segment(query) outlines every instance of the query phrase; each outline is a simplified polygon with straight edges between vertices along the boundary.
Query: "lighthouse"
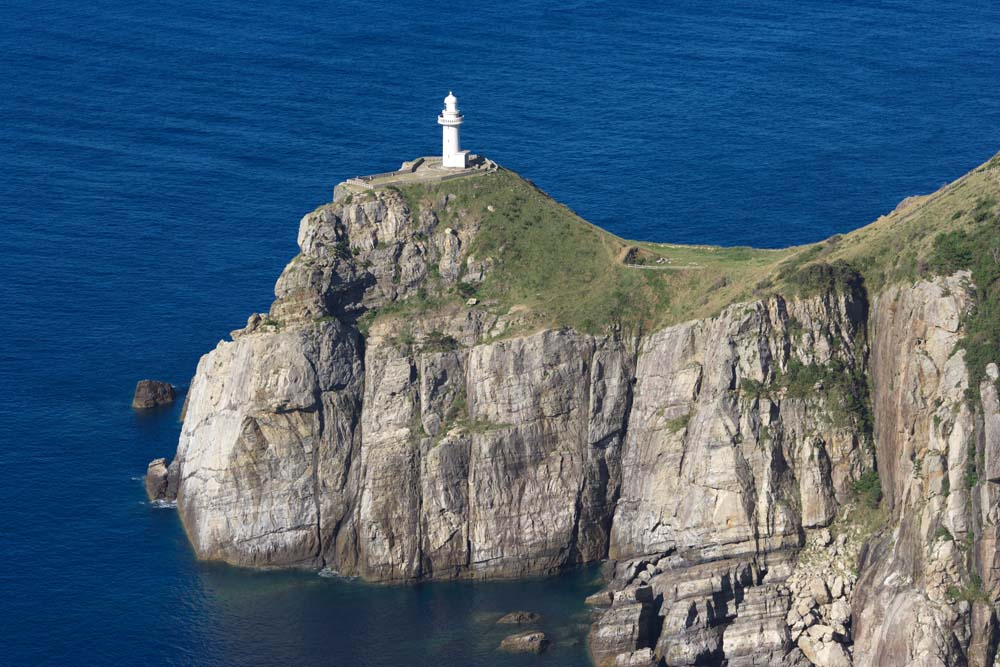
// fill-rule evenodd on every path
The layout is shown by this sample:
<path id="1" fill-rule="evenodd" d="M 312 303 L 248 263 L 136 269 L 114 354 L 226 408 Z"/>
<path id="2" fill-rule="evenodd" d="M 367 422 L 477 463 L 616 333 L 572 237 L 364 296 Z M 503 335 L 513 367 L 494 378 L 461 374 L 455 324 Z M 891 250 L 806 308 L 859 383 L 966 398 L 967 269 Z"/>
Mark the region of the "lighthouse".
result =
<path id="1" fill-rule="evenodd" d="M 442 166 L 446 168 L 467 168 L 467 151 L 460 150 L 459 127 L 464 121 L 464 117 L 457 107 L 457 98 L 450 92 L 444 100 L 444 108 L 438 118 L 438 122 L 442 127 Z"/>

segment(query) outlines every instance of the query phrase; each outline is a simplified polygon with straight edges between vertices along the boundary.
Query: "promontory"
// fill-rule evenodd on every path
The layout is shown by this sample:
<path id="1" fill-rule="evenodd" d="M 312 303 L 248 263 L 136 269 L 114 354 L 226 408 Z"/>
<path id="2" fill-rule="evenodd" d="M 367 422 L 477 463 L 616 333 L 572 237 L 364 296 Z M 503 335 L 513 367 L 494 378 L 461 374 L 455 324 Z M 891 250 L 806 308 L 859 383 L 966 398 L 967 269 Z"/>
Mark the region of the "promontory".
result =
<path id="1" fill-rule="evenodd" d="M 860 230 L 810 245 L 776 250 L 625 241 L 588 223 L 516 174 L 480 157 L 454 179 L 358 178 L 338 186 L 334 200 L 301 218 L 296 255 L 277 280 L 274 303 L 202 358 L 189 390 L 179 446 L 170 464 L 151 467 L 150 493 L 175 502 L 197 557 L 243 566 L 321 568 L 374 581 L 519 577 L 605 560 L 615 564 L 588 642 L 598 665 L 993 666 L 998 642 L 996 602 L 1000 593 L 1000 404 L 997 390 L 1000 320 L 1000 162 L 998 156 L 934 194 L 906 199 L 896 210 Z"/>

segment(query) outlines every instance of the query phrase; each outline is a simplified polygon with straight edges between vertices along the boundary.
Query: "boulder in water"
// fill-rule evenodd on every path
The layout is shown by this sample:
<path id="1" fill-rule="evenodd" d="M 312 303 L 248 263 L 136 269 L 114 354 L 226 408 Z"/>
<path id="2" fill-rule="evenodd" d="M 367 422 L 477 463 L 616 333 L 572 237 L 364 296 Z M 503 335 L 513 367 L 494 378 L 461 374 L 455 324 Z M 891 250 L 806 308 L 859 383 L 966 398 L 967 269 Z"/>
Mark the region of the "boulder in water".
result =
<path id="1" fill-rule="evenodd" d="M 170 404 L 174 401 L 176 394 L 173 386 L 169 383 L 147 379 L 138 381 L 132 403 L 132 407 L 138 409 L 147 409 Z"/>
<path id="2" fill-rule="evenodd" d="M 500 645 L 500 650 L 515 653 L 542 653 L 549 646 L 549 641 L 544 633 L 537 631 L 528 631 L 511 635 L 503 639 Z"/>
<path id="3" fill-rule="evenodd" d="M 535 623 L 541 621 L 541 615 L 533 612 L 521 611 L 514 611 L 503 616 L 496 622 L 499 624 L 504 624 L 519 625 Z"/>
<path id="4" fill-rule="evenodd" d="M 158 458 L 153 460 L 148 464 L 146 474 L 144 479 L 147 495 L 150 501 L 158 501 L 170 503 L 176 501 L 177 497 L 179 477 L 179 469 L 175 462 L 169 466 L 166 458 Z"/>

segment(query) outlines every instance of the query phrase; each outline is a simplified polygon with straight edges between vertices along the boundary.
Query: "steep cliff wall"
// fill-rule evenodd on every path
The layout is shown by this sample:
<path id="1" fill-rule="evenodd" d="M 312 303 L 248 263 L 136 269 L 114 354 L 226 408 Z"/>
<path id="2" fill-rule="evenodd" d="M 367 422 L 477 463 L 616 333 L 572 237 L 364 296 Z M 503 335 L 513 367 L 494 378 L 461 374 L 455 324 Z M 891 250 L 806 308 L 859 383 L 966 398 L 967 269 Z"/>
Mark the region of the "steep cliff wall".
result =
<path id="1" fill-rule="evenodd" d="M 694 319 L 645 329 L 622 316 L 596 334 L 553 324 L 537 308 L 466 297 L 494 279 L 512 280 L 504 254 L 525 254 L 483 225 L 489 200 L 475 202 L 432 189 L 419 192 L 381 191 L 324 206 L 301 220 L 298 254 L 277 281 L 275 303 L 202 359 L 192 384 L 178 451 L 158 489 L 175 492 L 181 517 L 198 557 L 251 566 L 326 568 L 376 581 L 519 576 L 609 558 L 617 563 L 589 642 L 598 664 L 987 665 L 996 651 L 996 622 L 990 601 L 1000 581 L 997 563 L 1000 420 L 995 382 L 983 381 L 978 398 L 969 399 L 970 375 L 958 345 L 974 289 L 966 273 L 890 286 L 871 296 L 857 275 L 771 290 Z M 616 265 L 622 285 L 645 268 Z M 499 247 L 481 244 L 482 234 L 500 238 Z M 613 297 L 637 313 L 633 299 Z"/>
<path id="2" fill-rule="evenodd" d="M 863 507 L 850 495 L 850 480 L 860 479 L 871 455 L 859 421 L 834 430 L 837 414 L 819 392 L 807 399 L 776 401 L 763 412 L 737 394 L 734 418 L 715 415 L 713 426 L 753 421 L 768 413 L 779 434 L 809 433 L 805 441 L 785 447 L 784 460 L 777 464 L 778 450 L 763 446 L 764 464 L 750 467 L 770 474 L 743 475 L 742 488 L 781 490 L 780 473 L 798 482 L 800 503 L 790 505 L 786 520 L 746 528 L 738 499 L 722 505 L 732 513 L 680 547 L 668 540 L 654 542 L 644 558 L 621 561 L 611 585 L 615 597 L 592 634 L 591 643 L 599 663 L 613 664 L 617 655 L 651 648 L 670 665 L 693 665 L 726 658 L 729 665 L 793 663 L 804 660 L 820 665 L 991 665 L 996 648 L 996 624 L 989 591 L 996 589 L 995 563 L 996 491 L 976 452 L 996 452 L 997 403 L 994 382 L 983 382 L 981 403 L 968 400 L 969 376 L 959 344 L 962 317 L 971 303 L 969 275 L 961 274 L 886 290 L 873 301 L 869 329 L 873 339 L 868 360 L 877 459 L 885 497 L 879 510 Z M 711 512 L 716 506 L 702 495 L 689 506 L 686 501 L 720 474 L 705 466 L 693 476 L 694 484 L 665 492 L 674 519 L 690 516 L 688 506 Z M 624 463 L 626 479 L 640 481 L 652 476 L 676 475 L 683 467 L 677 459 L 648 457 L 634 472 Z M 712 458 L 736 489 L 744 463 L 730 459 L 744 444 L 732 438 L 729 452 Z M 641 434 L 638 397 L 623 458 L 628 462 L 634 437 Z M 780 492 L 755 495 L 756 507 L 780 506 Z M 665 522 L 650 520 L 635 534 L 653 536 Z M 628 509 L 629 492 L 623 491 L 615 523 Z M 828 311 L 813 321 L 835 323 L 839 320 Z M 689 382 L 676 380 L 667 384 L 686 393 Z M 701 434 L 695 442 L 711 447 L 712 437 Z M 637 506 L 647 509 L 656 505 L 645 497 Z M 643 364 L 640 360 L 637 395 L 642 384 Z M 749 533 L 756 539 L 747 545 L 739 539 Z M 776 516 L 761 510 L 757 517 Z"/>
<path id="3" fill-rule="evenodd" d="M 516 320 L 467 309 L 406 324 L 406 332 L 374 333 L 363 341 L 355 327 L 355 316 L 370 308 L 393 303 L 428 286 L 428 270 L 454 283 L 462 234 L 440 228 L 432 211 L 416 217 L 399 194 L 387 191 L 365 201 L 321 209 L 303 219 L 299 239 L 302 252 L 279 278 L 274 306 L 203 358 L 192 386 L 180 443 L 170 474 L 176 478 L 178 508 L 198 556 L 244 565 L 328 567 L 342 573 L 383 581 L 462 576 L 505 576 L 554 571 L 568 564 L 606 557 L 635 364 L 634 344 L 615 336 L 593 336 L 552 329 L 489 343 L 479 342 Z M 465 259 L 465 275 L 476 262 Z"/>
<path id="4" fill-rule="evenodd" d="M 995 506 L 991 481 L 980 481 L 977 440 L 984 438 L 983 415 L 992 423 L 997 407 L 968 400 L 969 374 L 963 359 L 965 351 L 958 347 L 962 316 L 971 307 L 968 273 L 903 289 L 894 288 L 884 291 L 875 302 L 873 321 L 875 334 L 872 361 L 880 471 L 893 530 L 872 543 L 863 558 L 859 591 L 854 601 L 856 623 L 855 640 L 857 665 L 879 665 L 895 659 L 913 665 L 993 664 L 995 623 L 975 554 L 984 530 L 996 532 L 995 513 L 982 513 L 981 507 Z M 993 383 L 983 383 L 983 395 L 990 399 L 996 394 Z"/>

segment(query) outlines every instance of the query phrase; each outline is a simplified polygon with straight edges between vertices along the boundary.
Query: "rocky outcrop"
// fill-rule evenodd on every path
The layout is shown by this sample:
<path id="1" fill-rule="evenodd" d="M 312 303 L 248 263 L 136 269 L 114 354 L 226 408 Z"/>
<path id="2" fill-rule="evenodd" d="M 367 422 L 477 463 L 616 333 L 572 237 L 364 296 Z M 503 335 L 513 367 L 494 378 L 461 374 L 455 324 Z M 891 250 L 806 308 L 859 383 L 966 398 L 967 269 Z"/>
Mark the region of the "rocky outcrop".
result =
<path id="1" fill-rule="evenodd" d="M 147 379 L 138 381 L 132 402 L 132 407 L 136 409 L 148 409 L 171 404 L 175 399 L 175 388 L 169 383 Z"/>
<path id="2" fill-rule="evenodd" d="M 289 565 L 322 566 L 323 549 L 331 545 L 321 540 L 321 529 L 337 523 L 351 500 L 346 490 L 360 407 L 361 367 L 358 336 L 335 320 L 254 336 L 244 336 L 220 346 L 202 359 L 190 390 L 190 399 L 175 463 L 179 470 L 178 507 L 193 546 L 201 557 L 254 566 Z"/>
<path id="3" fill-rule="evenodd" d="M 394 340 L 372 341 L 365 350 L 352 330 L 333 317 L 241 334 L 201 360 L 176 460 L 181 472 L 178 505 L 199 554 L 245 565 L 328 566 L 340 572 L 383 581 L 446 576 L 507 576 L 554 571 L 568 564 L 682 548 L 720 557 L 754 553 L 761 539 L 778 548 L 797 545 L 802 526 L 828 523 L 852 479 L 870 465 L 850 424 L 827 424 L 822 397 L 807 400 L 745 390 L 740 381 L 770 382 L 792 358 L 813 369 L 835 362 L 860 368 L 865 361 L 852 340 L 865 328 L 858 295 L 831 295 L 806 301 L 775 300 L 733 307 L 713 320 L 671 328 L 649 338 L 637 353 L 627 340 L 554 331 L 445 351 L 402 350 Z M 794 341 L 786 331 L 789 321 L 802 329 Z"/>
<path id="4" fill-rule="evenodd" d="M 298 240 L 302 251 L 277 282 L 275 302 L 269 314 L 252 316 L 245 327 L 202 359 L 192 386 L 176 459 L 178 508 L 198 556 L 244 565 L 322 567 L 379 581 L 462 576 L 493 577 L 552 571 L 606 555 L 634 364 L 634 351 L 620 338 L 553 331 L 486 344 L 476 343 L 501 331 L 513 321 L 474 310 L 409 323 L 408 331 L 373 333 L 363 343 L 353 319 L 367 309 L 403 298 L 425 284 L 429 266 L 437 265 L 442 287 L 455 273 L 453 255 L 474 232 L 476 220 L 466 219 L 461 228 L 439 229 L 432 208 L 412 216 L 401 196 L 389 191 L 364 201 L 323 208 L 303 219 Z"/>
<path id="5" fill-rule="evenodd" d="M 599 615 L 589 639 L 599 665 L 985 665 L 996 650 L 996 621 L 985 591 L 998 588 L 1000 405 L 993 381 L 983 383 L 980 403 L 967 400 L 968 372 L 958 347 L 962 314 L 970 302 L 967 276 L 958 275 L 887 289 L 872 299 L 857 280 L 796 298 L 773 297 L 730 306 L 711 318 L 678 324 L 637 338 L 615 331 L 596 336 L 563 329 L 529 330 L 522 313 L 456 305 L 368 326 L 361 317 L 372 309 L 403 308 L 409 299 L 433 299 L 460 283 L 482 281 L 497 259 L 470 255 L 479 222 L 451 197 L 412 203 L 395 191 L 382 191 L 321 208 L 302 219 L 298 255 L 283 271 L 269 314 L 257 314 L 199 362 L 175 460 L 153 462 L 146 478 L 151 497 L 175 498 L 197 556 L 248 566 L 322 568 L 375 581 L 522 576 L 604 559 L 615 561 L 607 590 L 587 598 Z M 856 498 L 859 483 L 871 483 L 877 468 L 885 498 L 880 511 Z"/>
<path id="6" fill-rule="evenodd" d="M 848 480 L 857 479 L 869 453 L 861 422 L 848 426 L 855 446 L 841 447 L 818 476 L 786 453 L 787 473 L 808 481 L 799 504 L 789 503 L 798 524 L 787 533 L 811 536 L 808 543 L 782 542 L 773 526 L 756 526 L 749 550 L 727 530 L 740 523 L 731 519 L 684 545 L 667 538 L 644 545 L 655 554 L 619 566 L 610 586 L 652 591 L 652 601 L 640 609 L 621 593 L 593 630 L 590 641 L 598 664 L 611 664 L 646 646 L 667 665 L 725 664 L 906 665 L 991 665 L 997 642 L 996 619 L 990 601 L 997 586 L 995 571 L 996 491 L 989 471 L 997 450 L 996 368 L 991 366 L 980 390 L 981 402 L 969 401 L 967 370 L 960 345 L 961 319 L 971 302 L 968 274 L 958 274 L 884 291 L 873 302 L 869 327 L 873 343 L 867 368 L 871 377 L 873 438 L 884 497 L 880 510 L 850 499 Z M 628 467 L 631 443 L 642 434 L 643 360 L 640 356 L 634 411 L 623 456 L 623 489 L 611 534 L 626 528 L 630 484 L 653 471 L 670 481 L 690 454 L 682 449 L 683 458 L 649 457 L 633 471 Z M 673 488 L 662 497 L 675 499 L 669 521 L 684 516 L 685 499 L 698 491 Z M 666 522 L 656 516 L 631 534 L 653 538 Z M 787 392 L 777 409 L 782 418 L 798 419 Z M 836 411 L 812 398 L 804 401 L 836 424 Z M 728 423 L 754 417 L 754 408 L 741 404 Z M 782 489 L 755 476 L 745 489 Z M 686 397 L 695 380 L 669 382 Z M 643 619 L 641 630 L 626 632 L 627 620 Z M 822 421 L 801 430 L 822 434 Z M 712 479 L 711 466 L 693 478 Z M 860 455 L 861 467 L 841 467 Z M 679 377 L 674 361 L 665 376 Z M 690 507 L 712 508 L 704 498 Z M 637 506 L 651 507 L 647 495 Z M 677 342 L 662 349 L 685 349 Z"/>
<path id="7" fill-rule="evenodd" d="M 520 625 L 536 623 L 541 620 L 541 616 L 535 612 L 518 611 L 507 613 L 496 621 L 499 624 L 516 625 Z"/>
<path id="8" fill-rule="evenodd" d="M 648 648 L 644 648 L 625 654 L 620 655 L 616 658 L 615 667 L 655 667 L 659 662 L 652 650 Z"/>
<path id="9" fill-rule="evenodd" d="M 508 636 L 501 641 L 500 650 L 513 653 L 543 653 L 549 645 L 549 641 L 544 633 L 539 631 L 527 631 Z"/>
<path id="10" fill-rule="evenodd" d="M 168 468 L 166 458 L 156 458 L 147 465 L 147 471 L 144 478 L 144 483 L 148 499 L 152 502 L 167 503 L 173 502 L 176 498 L 177 486 L 176 468 Z"/>
<path id="11" fill-rule="evenodd" d="M 680 624 L 672 625 L 677 596 L 668 591 L 656 607 L 663 624 L 653 652 L 669 664 L 694 664 L 725 657 L 729 664 L 744 664 L 739 637 L 747 620 L 746 600 L 763 589 L 763 600 L 777 612 L 762 615 L 769 623 L 751 623 L 750 645 L 758 655 L 771 652 L 770 662 L 804 659 L 816 665 L 990 665 L 997 648 L 996 620 L 990 602 L 997 587 L 993 568 L 996 532 L 995 490 L 988 463 L 996 456 L 996 368 L 991 366 L 978 403 L 968 401 L 968 374 L 959 344 L 961 316 L 970 305 L 968 276 L 960 274 L 885 291 L 873 303 L 871 364 L 874 435 L 885 500 L 878 513 L 853 505 L 835 521 L 836 537 L 821 529 L 810 547 L 796 553 L 789 572 L 770 566 L 757 552 L 742 578 L 726 574 L 727 566 L 702 555 L 697 565 L 683 564 L 680 573 L 660 557 L 638 585 L 655 587 L 660 576 L 676 582 L 691 571 L 709 569 L 706 605 L 719 601 L 719 592 L 732 589 L 735 580 L 744 588 L 732 622 L 708 613 L 718 628 L 712 633 L 693 611 Z M 614 604 L 591 636 L 597 659 L 610 664 L 613 652 L 626 655 L 637 646 L 627 641 L 602 654 L 602 630 L 619 625 Z M 680 640 L 667 645 L 673 627 L 681 627 Z M 628 576 L 618 575 L 611 586 L 629 581 Z M 787 612 L 783 623 L 774 623 L 779 612 Z M 634 416 L 629 435 L 637 433 Z"/>

